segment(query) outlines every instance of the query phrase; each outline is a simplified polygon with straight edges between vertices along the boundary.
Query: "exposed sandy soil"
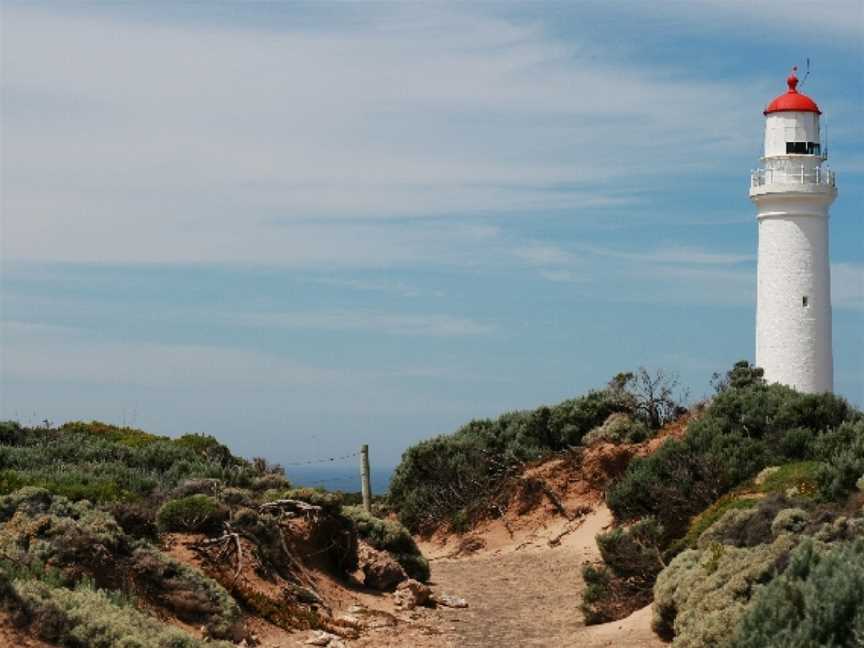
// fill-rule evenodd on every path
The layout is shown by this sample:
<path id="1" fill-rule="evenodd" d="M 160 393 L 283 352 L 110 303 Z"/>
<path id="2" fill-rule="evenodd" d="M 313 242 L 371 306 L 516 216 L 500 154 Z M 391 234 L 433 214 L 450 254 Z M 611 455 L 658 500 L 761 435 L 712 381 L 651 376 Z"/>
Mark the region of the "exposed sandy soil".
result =
<path id="1" fill-rule="evenodd" d="M 458 638 L 456 645 L 467 648 L 539 646 L 551 648 L 616 646 L 638 648 L 653 648 L 665 645 L 650 630 L 650 609 L 641 610 L 625 620 L 599 626 L 586 627 L 578 607 L 584 587 L 581 575 L 583 564 L 598 559 L 594 536 L 612 522 L 610 512 L 601 504 L 591 513 L 576 522 L 556 521 L 533 531 L 529 545 L 523 537 L 491 550 L 483 550 L 464 558 L 440 558 L 432 562 L 433 586 L 463 596 L 471 606 L 465 610 L 440 609 L 436 612 L 440 621 L 453 627 Z M 562 537 L 557 546 L 549 546 L 548 540 L 570 528 L 576 529 Z M 436 547 L 423 546 L 431 553 Z"/>

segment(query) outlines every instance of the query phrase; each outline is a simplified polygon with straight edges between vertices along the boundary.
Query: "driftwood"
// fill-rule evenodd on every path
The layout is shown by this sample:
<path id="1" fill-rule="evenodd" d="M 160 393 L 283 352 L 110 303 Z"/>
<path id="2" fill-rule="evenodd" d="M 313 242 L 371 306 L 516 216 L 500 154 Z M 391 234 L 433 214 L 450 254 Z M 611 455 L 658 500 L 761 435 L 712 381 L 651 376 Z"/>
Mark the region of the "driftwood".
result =
<path id="1" fill-rule="evenodd" d="M 210 558 L 207 554 L 207 550 L 214 547 L 220 548 L 216 559 L 220 561 L 229 558 L 233 552 L 236 557 L 236 565 L 234 577 L 232 583 L 236 582 L 242 572 L 243 564 L 243 556 L 242 547 L 240 539 L 240 533 L 233 531 L 229 523 L 225 523 L 223 535 L 214 538 L 210 538 L 188 545 L 195 551 L 206 555 Z"/>
<path id="2" fill-rule="evenodd" d="M 262 504 L 258 508 L 259 512 L 278 513 L 283 516 L 294 517 L 301 515 L 310 516 L 317 516 L 323 511 L 322 507 L 310 504 L 299 500 L 291 499 L 280 499 Z"/>

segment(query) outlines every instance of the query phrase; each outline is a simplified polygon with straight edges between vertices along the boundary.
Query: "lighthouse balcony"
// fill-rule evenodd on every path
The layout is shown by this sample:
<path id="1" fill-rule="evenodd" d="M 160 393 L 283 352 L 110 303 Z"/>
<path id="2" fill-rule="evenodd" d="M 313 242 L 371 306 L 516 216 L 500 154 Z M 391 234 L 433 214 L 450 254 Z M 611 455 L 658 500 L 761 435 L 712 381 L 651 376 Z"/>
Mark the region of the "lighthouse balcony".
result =
<path id="1" fill-rule="evenodd" d="M 806 167 L 802 165 L 800 169 L 778 168 L 765 168 L 752 171 L 751 178 L 750 195 L 756 194 L 782 192 L 819 193 L 832 193 L 836 191 L 836 174 L 832 170 L 819 167 Z"/>

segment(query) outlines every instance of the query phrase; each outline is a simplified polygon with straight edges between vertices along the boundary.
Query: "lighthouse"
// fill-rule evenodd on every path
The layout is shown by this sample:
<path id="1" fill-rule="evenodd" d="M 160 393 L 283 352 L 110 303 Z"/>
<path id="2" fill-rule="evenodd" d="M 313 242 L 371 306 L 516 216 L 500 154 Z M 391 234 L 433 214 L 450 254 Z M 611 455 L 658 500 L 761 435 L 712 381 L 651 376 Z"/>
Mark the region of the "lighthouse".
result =
<path id="1" fill-rule="evenodd" d="M 769 382 L 785 384 L 803 392 L 817 393 L 833 391 L 832 322 L 830 290 L 828 211 L 837 194 L 835 175 L 826 165 L 827 151 L 820 137 L 820 109 L 812 99 L 798 91 L 798 79 L 794 68 L 787 80 L 788 90 L 770 102 L 765 110 L 764 154 L 761 168 L 752 172 L 749 196 L 757 208 L 758 238 L 756 332 L 755 360 Z"/>

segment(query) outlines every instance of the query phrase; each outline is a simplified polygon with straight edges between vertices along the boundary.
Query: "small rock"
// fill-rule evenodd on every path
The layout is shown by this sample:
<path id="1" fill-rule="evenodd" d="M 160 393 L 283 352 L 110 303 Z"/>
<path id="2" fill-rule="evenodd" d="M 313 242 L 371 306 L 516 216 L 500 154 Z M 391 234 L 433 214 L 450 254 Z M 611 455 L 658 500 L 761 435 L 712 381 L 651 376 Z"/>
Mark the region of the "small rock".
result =
<path id="1" fill-rule="evenodd" d="M 364 573 L 364 584 L 368 587 L 381 591 L 391 590 L 399 583 L 407 579 L 407 575 L 399 563 L 386 552 L 377 550 L 362 541 L 358 548 L 358 559 L 359 567 Z"/>
<path id="2" fill-rule="evenodd" d="M 341 643 L 339 641 L 339 637 L 333 634 L 322 631 L 316 631 L 313 636 L 306 640 L 305 644 L 309 645 L 326 647 L 331 648 L 336 648 L 333 642 Z"/>
<path id="3" fill-rule="evenodd" d="M 432 595 L 431 599 L 435 604 L 447 607 L 456 608 L 467 608 L 468 604 L 464 598 L 444 593 L 437 593 Z"/>
<path id="4" fill-rule="evenodd" d="M 409 579 L 402 582 L 398 585 L 394 594 L 394 600 L 397 606 L 410 610 L 418 606 L 428 605 L 432 593 L 429 587 L 413 579 Z"/>

